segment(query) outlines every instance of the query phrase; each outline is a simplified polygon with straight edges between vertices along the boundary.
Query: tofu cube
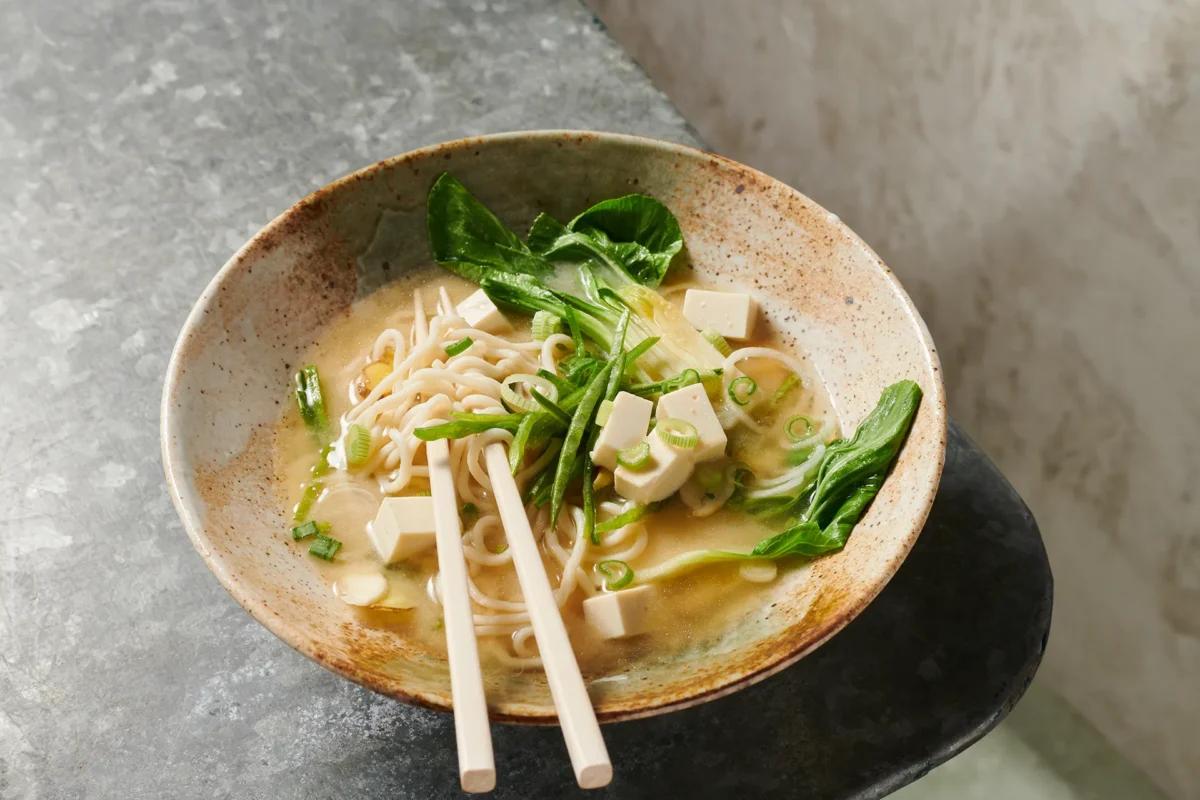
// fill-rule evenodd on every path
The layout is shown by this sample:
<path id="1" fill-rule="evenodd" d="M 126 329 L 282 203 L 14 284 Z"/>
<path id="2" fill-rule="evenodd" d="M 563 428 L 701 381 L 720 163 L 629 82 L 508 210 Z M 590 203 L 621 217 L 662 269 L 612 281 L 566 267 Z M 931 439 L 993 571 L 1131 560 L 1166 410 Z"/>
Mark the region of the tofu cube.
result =
<path id="1" fill-rule="evenodd" d="M 614 399 L 609 416 L 601 431 L 591 455 L 593 462 L 610 470 L 616 469 L 617 451 L 634 445 L 646 436 L 654 404 L 649 400 L 627 392 L 619 392 Z"/>
<path id="2" fill-rule="evenodd" d="M 710 329 L 728 339 L 745 339 L 751 336 L 757 312 L 757 304 L 749 295 L 741 293 L 712 291 L 689 289 L 684 296 L 683 313 L 687 320 L 699 330 Z"/>
<path id="3" fill-rule="evenodd" d="M 510 326 L 508 320 L 481 288 L 473 293 L 458 304 L 456 308 L 457 312 L 466 322 L 470 327 L 493 333 L 509 330 Z"/>
<path id="4" fill-rule="evenodd" d="M 434 503 L 432 497 L 389 497 L 384 499 L 373 522 L 368 529 L 368 534 L 376 550 L 385 564 L 393 564 L 435 547 Z"/>
<path id="5" fill-rule="evenodd" d="M 696 428 L 699 440 L 692 453 L 693 459 L 697 462 L 703 462 L 724 456 L 727 441 L 727 437 L 703 386 L 699 384 L 692 384 L 662 396 L 658 402 L 657 415 L 659 419 L 673 418 L 688 422 Z"/>
<path id="6" fill-rule="evenodd" d="M 691 451 L 675 448 L 668 444 L 657 434 L 652 432 L 644 439 L 649 443 L 651 463 L 638 471 L 619 465 L 614 471 L 615 490 L 623 497 L 643 505 L 665 499 L 678 490 L 690 476 L 694 463 Z"/>
<path id="7" fill-rule="evenodd" d="M 647 628 L 649 610 L 653 601 L 654 590 L 650 585 L 632 587 L 615 592 L 598 594 L 583 601 L 583 610 L 586 621 L 600 633 L 602 637 L 610 639 L 632 636 L 645 632 Z"/>

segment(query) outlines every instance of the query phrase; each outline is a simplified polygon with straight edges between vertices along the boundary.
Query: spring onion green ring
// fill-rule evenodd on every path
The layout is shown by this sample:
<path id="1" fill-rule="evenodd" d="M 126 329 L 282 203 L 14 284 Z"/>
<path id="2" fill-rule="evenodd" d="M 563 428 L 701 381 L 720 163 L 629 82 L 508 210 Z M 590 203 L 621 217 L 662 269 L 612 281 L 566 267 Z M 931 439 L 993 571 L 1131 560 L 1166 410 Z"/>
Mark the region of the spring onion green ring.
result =
<path id="1" fill-rule="evenodd" d="M 558 315 L 548 311 L 540 310 L 534 313 L 532 324 L 532 335 L 535 340 L 542 341 L 557 333 L 561 332 L 563 325 L 563 319 Z"/>
<path id="2" fill-rule="evenodd" d="M 645 441 L 640 441 L 632 446 L 618 450 L 616 457 L 618 465 L 634 470 L 640 470 L 649 465 L 650 459 L 650 445 Z"/>
<path id="3" fill-rule="evenodd" d="M 739 406 L 744 406 L 748 404 L 751 398 L 756 392 L 758 388 L 757 382 L 752 378 L 743 375 L 733 379 L 729 385 L 728 390 L 728 395 L 731 400 Z"/>
<path id="4" fill-rule="evenodd" d="M 655 429 L 658 436 L 669 445 L 682 449 L 690 449 L 695 448 L 699 441 L 699 435 L 695 426 L 685 420 L 669 418 L 659 420 Z"/>
<path id="5" fill-rule="evenodd" d="M 345 440 L 346 464 L 351 467 L 361 467 L 366 463 L 370 455 L 372 447 L 372 437 L 369 430 L 358 424 L 351 424 L 348 429 Z"/>
<path id="6" fill-rule="evenodd" d="M 814 430 L 814 423 L 808 418 L 802 415 L 795 415 L 787 420 L 784 426 L 784 431 L 788 438 L 793 442 L 802 442 L 811 435 Z M 796 425 L 804 424 L 804 430 L 801 432 L 796 430 Z"/>
<path id="7" fill-rule="evenodd" d="M 611 591 L 619 590 L 629 585 L 634 580 L 634 572 L 627 562 L 614 559 L 599 561 L 595 566 L 595 570 L 602 576 L 605 588 Z"/>
<path id="8" fill-rule="evenodd" d="M 771 400 L 772 405 L 777 405 L 783 401 L 793 390 L 801 386 L 802 382 L 795 373 L 789 373 L 775 391 Z"/>
<path id="9" fill-rule="evenodd" d="M 559 396 L 557 387 L 547 379 L 535 375 L 518 373 L 506 377 L 502 383 L 501 390 L 501 396 L 506 405 L 517 411 L 530 412 L 541 411 L 542 407 L 533 397 L 520 394 L 512 388 L 513 384 L 523 383 L 532 388 L 536 389 L 548 400 L 552 403 L 557 402 Z"/>

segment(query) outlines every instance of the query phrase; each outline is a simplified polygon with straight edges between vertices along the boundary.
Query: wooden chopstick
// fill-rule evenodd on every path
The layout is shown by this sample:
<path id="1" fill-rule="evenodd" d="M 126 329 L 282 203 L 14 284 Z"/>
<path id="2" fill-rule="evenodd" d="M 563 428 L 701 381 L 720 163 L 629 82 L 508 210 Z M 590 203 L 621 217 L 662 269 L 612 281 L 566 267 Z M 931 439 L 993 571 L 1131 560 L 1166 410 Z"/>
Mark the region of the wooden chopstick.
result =
<path id="1" fill-rule="evenodd" d="M 488 473 L 514 563 L 568 751 L 579 787 L 587 789 L 605 787 L 612 779 L 612 766 L 598 723 L 546 573 L 516 484 L 510 471 L 507 454 L 503 443 L 492 443 L 485 448 L 485 455 Z"/>
<path id="2" fill-rule="evenodd" d="M 495 787 L 496 775 L 491 737 L 462 544 L 462 529 L 446 439 L 427 442 L 426 448 L 435 519 L 437 556 L 439 565 L 441 594 L 448 651 L 460 781 L 463 791 L 475 793 L 491 791 Z"/>

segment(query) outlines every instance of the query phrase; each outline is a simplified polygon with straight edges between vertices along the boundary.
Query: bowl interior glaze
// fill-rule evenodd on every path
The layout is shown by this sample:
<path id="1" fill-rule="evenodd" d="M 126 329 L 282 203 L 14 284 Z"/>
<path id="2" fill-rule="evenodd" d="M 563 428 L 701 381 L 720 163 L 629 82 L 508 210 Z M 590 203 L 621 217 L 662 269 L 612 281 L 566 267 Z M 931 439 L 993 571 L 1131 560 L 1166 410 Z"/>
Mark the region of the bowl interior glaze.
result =
<path id="1" fill-rule="evenodd" d="M 688 265 L 702 280 L 749 290 L 762 302 L 766 316 L 820 371 L 843 429 L 852 431 L 888 384 L 905 377 L 918 381 L 926 396 L 895 469 L 842 552 L 786 575 L 764 590 L 762 607 L 727 636 L 694 645 L 677 657 L 643 664 L 620 679 L 597 682 L 590 688 L 602 721 L 658 714 L 735 691 L 794 662 L 839 630 L 871 601 L 897 569 L 918 536 L 936 492 L 945 450 L 946 412 L 938 359 L 924 324 L 887 266 L 835 216 L 790 187 L 736 162 L 684 146 L 621 135 L 550 131 L 493 135 L 425 148 L 372 165 L 306 197 L 263 229 L 224 266 L 197 303 L 183 328 L 168 370 L 162 409 L 162 452 L 172 496 L 197 551 L 236 600 L 281 639 L 325 666 L 381 693 L 444 710 L 450 705 L 447 665 L 388 633 L 367 627 L 323 586 L 315 569 L 289 547 L 282 489 L 272 467 L 272 439 L 297 361 L 329 320 L 347 313 L 352 301 L 429 259 L 424 206 L 427 188 L 440 172 L 450 170 L 515 229 L 523 230 L 539 210 L 564 218 L 599 200 L 636 191 L 653 195 L 673 209 L 686 236 Z M 554 711 L 541 673 L 489 677 L 488 694 L 495 720 L 553 723 Z"/>

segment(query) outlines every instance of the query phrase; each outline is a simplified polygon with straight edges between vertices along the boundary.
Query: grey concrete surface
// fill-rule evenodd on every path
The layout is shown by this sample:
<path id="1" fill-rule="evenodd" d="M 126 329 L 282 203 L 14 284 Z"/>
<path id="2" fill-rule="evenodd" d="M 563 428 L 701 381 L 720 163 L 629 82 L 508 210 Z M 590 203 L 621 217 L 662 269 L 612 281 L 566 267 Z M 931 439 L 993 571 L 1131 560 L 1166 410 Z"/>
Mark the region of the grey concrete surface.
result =
<path id="1" fill-rule="evenodd" d="M 1 798 L 421 798 L 455 795 L 451 719 L 376 696 L 317 667 L 270 636 L 229 599 L 192 551 L 164 492 L 157 440 L 159 390 L 169 351 L 187 310 L 221 263 L 254 231 L 297 198 L 353 168 L 413 147 L 470 133 L 537 127 L 596 127 L 693 142 L 685 122 L 582 9 L 573 2 L 233 3 L 24 1 L 0 4 L 0 473 L 0 787 Z M 1006 603 L 977 606 L 1024 627 L 975 639 L 960 635 L 965 618 L 934 618 L 942 604 L 935 579 L 914 560 L 868 614 L 804 664 L 754 689 L 686 714 L 608 729 L 619 777 L 607 796 L 661 796 L 661 792 L 787 794 L 806 786 L 813 797 L 874 796 L 922 771 L 985 731 L 1016 700 L 1038 661 L 1049 613 L 1048 574 L 1036 529 L 1016 495 L 973 447 L 956 436 L 940 533 L 921 539 L 928 571 L 980 567 L 973 577 Z M 569 792 L 569 770 L 557 730 L 496 729 L 503 797 L 558 796 Z M 995 560 L 964 559 L 963 544 L 993 549 Z M 879 641 L 900 669 L 880 670 Z"/>

